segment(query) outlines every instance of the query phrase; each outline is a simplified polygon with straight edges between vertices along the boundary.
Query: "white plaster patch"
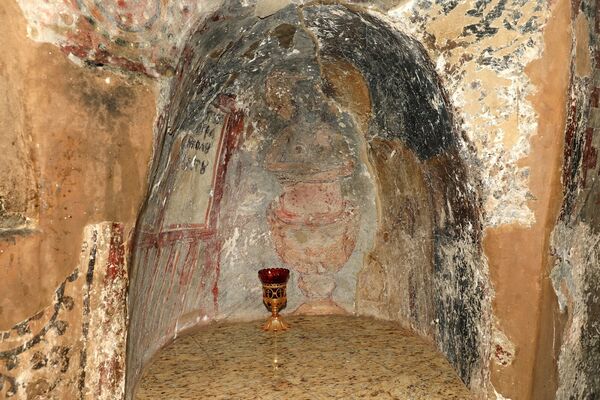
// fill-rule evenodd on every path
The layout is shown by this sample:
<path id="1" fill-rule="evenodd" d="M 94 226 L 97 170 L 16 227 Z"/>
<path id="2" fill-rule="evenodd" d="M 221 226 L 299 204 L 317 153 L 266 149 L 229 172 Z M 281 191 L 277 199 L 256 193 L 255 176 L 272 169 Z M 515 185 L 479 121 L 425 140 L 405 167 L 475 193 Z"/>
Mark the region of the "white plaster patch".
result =
<path id="1" fill-rule="evenodd" d="M 183 0 L 171 2 L 160 2 L 155 20 L 149 17 L 155 10 L 154 1 L 125 2 L 133 9 L 147 8 L 138 17 L 142 19 L 149 18 L 149 23 L 141 30 L 131 31 L 121 25 L 123 18 L 119 11 L 92 0 L 69 1 L 57 0 L 16 0 L 27 22 L 27 32 L 30 39 L 40 43 L 49 43 L 59 47 L 68 45 L 77 50 L 75 54 L 71 53 L 70 59 L 82 65 L 80 58 L 93 60 L 99 51 L 110 53 L 108 57 L 103 57 L 103 63 L 114 64 L 115 70 L 128 69 L 129 63 L 121 63 L 126 59 L 138 65 L 143 65 L 146 74 L 157 78 L 170 71 L 164 64 L 174 65 L 189 30 L 194 27 L 199 20 L 213 12 L 222 4 L 222 0 L 213 0 L 202 2 L 195 0 Z"/>
<path id="2" fill-rule="evenodd" d="M 519 9 L 521 16 L 514 21 L 515 27 L 508 30 L 502 23 L 504 15 L 495 20 L 489 27 L 497 30 L 495 34 L 478 37 L 474 34 L 465 34 L 465 27 L 480 20 L 465 13 L 473 6 L 462 2 L 445 14 L 442 4 L 414 0 L 387 12 L 396 27 L 417 38 L 423 43 L 432 43 L 425 48 L 436 65 L 436 69 L 441 78 L 460 117 L 460 126 L 475 149 L 475 160 L 471 160 L 473 170 L 479 170 L 482 184 L 486 227 L 514 223 L 530 225 L 536 221 L 528 202 L 534 199 L 529 190 L 529 172 L 527 167 L 518 164 L 529 155 L 531 137 L 537 133 L 537 116 L 529 98 L 535 90 L 525 72 L 525 66 L 541 56 L 543 49 L 542 31 L 549 14 L 549 6 L 533 0 Z M 482 12 L 483 16 L 499 6 L 499 0 L 492 0 Z M 523 28 L 527 22 L 532 20 L 536 22 L 529 30 Z M 505 11 L 507 16 L 511 12 L 507 7 Z"/>
<path id="3" fill-rule="evenodd" d="M 255 15 L 260 18 L 265 18 L 275 13 L 290 4 L 290 0 L 258 0 L 255 7 Z"/>
<path id="4" fill-rule="evenodd" d="M 493 391 L 494 390 L 495 399 L 498 400 L 512 400 L 509 398 L 505 397 L 501 394 L 496 391 L 494 387 Z"/>
<path id="5" fill-rule="evenodd" d="M 64 1 L 60 0 L 50 0 L 46 1 L 32 0 L 16 0 L 28 22 L 27 32 L 30 39 L 40 42 L 56 43 L 62 39 L 61 35 L 57 33 L 60 30 L 69 29 L 75 26 L 79 17 L 77 12 Z"/>

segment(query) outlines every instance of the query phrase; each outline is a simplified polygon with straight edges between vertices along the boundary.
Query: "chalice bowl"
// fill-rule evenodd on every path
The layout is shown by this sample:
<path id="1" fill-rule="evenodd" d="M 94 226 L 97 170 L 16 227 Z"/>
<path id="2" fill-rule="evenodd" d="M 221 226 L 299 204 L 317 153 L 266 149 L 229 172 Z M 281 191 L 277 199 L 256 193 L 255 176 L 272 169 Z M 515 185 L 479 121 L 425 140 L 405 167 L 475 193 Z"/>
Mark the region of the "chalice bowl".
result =
<path id="1" fill-rule="evenodd" d="M 287 282 L 289 278 L 289 270 L 284 268 L 267 268 L 258 271 L 258 276 L 262 283 L 263 291 L 263 302 L 267 308 L 272 313 L 262 328 L 264 331 L 283 331 L 288 329 L 289 325 L 285 323 L 278 312 L 285 307 L 287 302 L 286 290 Z"/>

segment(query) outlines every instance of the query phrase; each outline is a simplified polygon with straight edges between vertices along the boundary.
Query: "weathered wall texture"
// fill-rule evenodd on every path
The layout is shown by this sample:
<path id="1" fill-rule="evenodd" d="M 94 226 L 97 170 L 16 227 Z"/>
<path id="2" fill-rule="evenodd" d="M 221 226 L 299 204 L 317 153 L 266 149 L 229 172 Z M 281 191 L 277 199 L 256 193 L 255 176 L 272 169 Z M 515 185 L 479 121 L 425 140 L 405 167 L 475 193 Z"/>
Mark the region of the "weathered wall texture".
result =
<path id="1" fill-rule="evenodd" d="M 532 224 L 534 216 L 528 204 L 529 194 L 528 168 L 517 163 L 529 154 L 531 136 L 535 134 L 537 126 L 536 116 L 528 96 L 536 90 L 523 70 L 526 65 L 540 56 L 543 49 L 542 30 L 549 15 L 547 1 L 505 1 L 493 0 L 489 1 L 440 2 L 418 1 L 392 11 L 391 14 L 402 27 L 421 39 L 435 63 L 438 72 L 443 78 L 454 104 L 461 112 L 461 126 L 477 152 L 477 159 L 482 180 L 487 225 L 494 226 L 511 223 Z"/>
<path id="2" fill-rule="evenodd" d="M 152 145 L 152 134 L 155 111 L 155 89 L 144 81 L 116 75 L 101 69 L 79 68 L 53 46 L 34 43 L 26 38 L 27 26 L 15 1 L 1 1 L 0 7 L 0 86 L 3 95 L 0 101 L 0 124 L 3 130 L 1 166 L 3 177 L 0 189 L 0 231 L 4 232 L 0 246 L 0 329 L 7 329 L 46 306 L 56 288 L 76 265 L 84 228 L 87 224 L 108 220 L 126 223 L 127 237 L 136 218 L 145 190 Z M 22 217 L 31 219 L 23 230 Z"/>
<path id="3" fill-rule="evenodd" d="M 148 288 L 148 298 L 132 290 L 132 326 L 138 329 L 130 341 L 131 384 L 147 358 L 180 330 L 211 319 L 261 316 L 256 268 L 273 265 L 293 266 L 289 308 L 312 312 L 354 311 L 395 319 L 436 340 L 462 377 L 482 397 L 516 399 L 598 397 L 598 304 L 597 197 L 598 95 L 596 3 L 592 0 L 448 0 L 389 0 L 362 2 L 385 10 L 354 20 L 347 8 L 314 5 L 273 15 L 268 1 L 250 2 L 217 11 L 221 1 L 79 1 L 75 2 L 18 0 L 29 26 L 11 0 L 0 5 L 0 26 L 2 57 L 0 61 L 0 88 L 10 94 L 0 106 L 0 118 L 7 130 L 1 167 L 8 170 L 0 186 L 0 234 L 11 240 L 0 242 L 0 306 L 0 323 L 7 327 L 38 310 L 75 263 L 84 225 L 103 219 L 133 223 L 145 189 L 157 89 L 141 76 L 151 76 L 166 95 L 159 100 L 163 112 L 155 126 L 157 151 L 150 176 L 152 187 L 140 220 L 133 271 L 134 288 Z M 381 17 L 409 35 L 388 36 Z M 560 221 L 551 237 L 560 210 L 561 185 L 565 188 Z"/>
<path id="4" fill-rule="evenodd" d="M 110 223 L 90 225 L 85 229 L 79 264 L 56 290 L 52 304 L 6 331 L 0 331 L 0 397 L 8 399 L 98 399 L 111 400 L 122 398 L 124 392 L 125 376 L 126 301 L 127 281 L 127 270 L 122 225 Z"/>
<path id="5" fill-rule="evenodd" d="M 133 388 L 142 366 L 158 347 L 190 325 L 217 318 L 253 318 L 265 313 L 258 299 L 257 270 L 266 266 L 287 266 L 295 272 L 289 287 L 289 309 L 302 313 L 358 312 L 400 321 L 435 341 L 457 369 L 462 379 L 480 393 L 486 389 L 490 311 L 490 293 L 481 246 L 481 228 L 478 197 L 460 154 L 461 145 L 445 93 L 421 45 L 367 13 L 336 5 L 290 6 L 262 20 L 253 15 L 253 10 L 234 3 L 202 23 L 186 44 L 160 130 L 160 145 L 153 169 L 152 189 L 139 221 L 130 290 L 131 317 L 128 366 L 129 388 Z"/>
<path id="6" fill-rule="evenodd" d="M 552 351 L 538 355 L 537 340 L 548 335 L 539 332 L 543 307 L 551 307 L 550 285 L 547 278 L 551 262 L 549 258 L 549 235 L 557 217 L 563 128 L 565 123 L 565 96 L 568 86 L 571 37 L 568 1 L 463 1 L 441 2 L 416 1 L 402 5 L 391 12 L 400 25 L 421 39 L 433 59 L 458 111 L 464 133 L 473 145 L 476 153 L 470 168 L 480 174 L 485 213 L 484 248 L 489 262 L 491 283 L 495 292 L 494 303 L 495 320 L 492 347 L 491 379 L 496 391 L 507 398 L 517 399 L 528 398 L 536 386 L 552 383 L 552 366 L 544 370 L 550 374 L 536 383 L 531 372 L 541 356 L 546 364 L 552 364 Z"/>
<path id="7" fill-rule="evenodd" d="M 553 233 L 552 240 L 553 251 L 556 256 L 556 262 L 551 277 L 562 315 L 555 317 L 554 324 L 562 331 L 563 339 L 558 362 L 558 372 L 559 384 L 556 399 L 592 399 L 600 397 L 600 376 L 598 372 L 600 364 L 600 220 L 598 212 L 600 201 L 600 166 L 598 162 L 598 148 L 600 144 L 600 60 L 598 50 L 598 43 L 600 31 L 600 20 L 597 1 L 572 1 L 573 39 L 572 77 L 570 82 L 568 123 L 565 132 L 565 159 L 563 171 L 564 194 L 560 219 Z"/>
<path id="8" fill-rule="evenodd" d="M 53 43 L 59 47 L 60 51 L 78 64 L 138 73 L 154 77 L 172 75 L 179 53 L 178 43 L 185 37 L 190 26 L 201 16 L 216 8 L 220 1 L 203 2 L 188 0 L 170 1 L 156 0 L 128 1 L 104 0 L 100 1 L 88 0 L 67 1 L 57 0 L 41 1 L 35 0 L 17 0 L 29 24 L 27 28 L 28 37 L 35 41 Z"/>

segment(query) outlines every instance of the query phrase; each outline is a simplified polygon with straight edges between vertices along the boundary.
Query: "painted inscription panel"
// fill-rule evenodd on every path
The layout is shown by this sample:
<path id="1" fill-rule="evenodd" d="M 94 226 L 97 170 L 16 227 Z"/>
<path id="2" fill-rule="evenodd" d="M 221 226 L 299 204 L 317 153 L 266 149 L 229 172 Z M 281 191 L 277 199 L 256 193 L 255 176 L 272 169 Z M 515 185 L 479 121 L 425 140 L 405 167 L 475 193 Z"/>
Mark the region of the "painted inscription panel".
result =
<path id="1" fill-rule="evenodd" d="M 206 122 L 200 130 L 195 132 L 187 132 L 181 135 L 174 146 L 174 152 L 178 158 L 171 194 L 167 201 L 163 223 L 163 227 L 167 229 L 175 229 L 182 227 L 207 228 L 209 223 L 209 217 L 214 198 L 214 194 L 220 157 L 224 136 L 223 128 L 226 117 L 217 107 L 212 107 L 211 111 L 207 117 Z"/>

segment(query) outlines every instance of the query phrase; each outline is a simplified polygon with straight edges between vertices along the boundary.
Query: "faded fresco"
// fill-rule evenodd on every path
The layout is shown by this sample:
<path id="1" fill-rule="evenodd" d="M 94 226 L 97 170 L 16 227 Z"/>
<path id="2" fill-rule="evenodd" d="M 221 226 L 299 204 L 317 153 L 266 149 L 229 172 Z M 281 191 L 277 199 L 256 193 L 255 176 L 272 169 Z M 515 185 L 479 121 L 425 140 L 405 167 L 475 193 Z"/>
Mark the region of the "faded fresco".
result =
<path id="1" fill-rule="evenodd" d="M 484 279 L 486 268 L 481 257 L 481 228 L 477 194 L 466 185 L 472 181 L 459 154 L 459 139 L 446 98 L 433 67 L 420 45 L 371 15 L 342 6 L 289 6 L 264 19 L 242 14 L 235 5 L 201 24 L 184 49 L 162 124 L 162 137 L 153 168 L 152 189 L 139 222 L 130 293 L 131 309 L 129 378 L 136 382 L 140 365 L 159 345 L 187 327 L 210 319 L 253 319 L 263 314 L 256 271 L 269 266 L 289 267 L 294 273 L 288 289 L 288 312 L 325 314 L 336 313 L 363 313 L 400 321 L 436 341 L 468 384 L 486 385 L 486 331 L 489 319 L 489 290 Z M 367 40 L 357 44 L 345 39 L 359 35 Z M 388 53 L 386 59 L 376 59 L 383 45 Z M 415 219 L 410 212 L 419 204 L 421 217 Z"/>
<path id="2" fill-rule="evenodd" d="M 90 226 L 86 229 L 84 245 L 81 252 L 80 263 L 57 289 L 51 305 L 7 331 L 0 331 L 0 396 L 7 399 L 100 399 L 111 400 L 123 397 L 125 386 L 125 352 L 127 272 L 123 239 L 123 225 L 105 223 Z"/>
<path id="3" fill-rule="evenodd" d="M 53 0 L 40 2 L 36 0 L 17 0 L 30 24 L 27 30 L 28 37 L 35 41 L 55 43 L 64 54 L 82 66 L 103 67 L 137 73 L 153 77 L 172 75 L 179 53 L 178 44 L 199 16 L 214 10 L 219 3 L 215 2 L 147 0 L 136 1 L 96 0 L 77 0 L 71 1 Z"/>
<path id="4" fill-rule="evenodd" d="M 50 348 L 35 346 L 19 355 L 17 368 L 10 352 L 31 337 L 21 332 L 54 308 L 35 314 L 62 280 L 75 305 L 63 318 L 71 327 L 54 339 L 85 343 L 87 334 L 83 275 L 68 283 L 79 247 L 91 240 L 84 226 L 110 220 L 119 226 L 124 260 L 130 260 L 129 325 L 119 319 L 106 343 L 122 349 L 125 329 L 129 329 L 126 372 L 122 352 L 105 371 L 112 385 L 101 396 L 131 396 L 144 365 L 166 343 L 188 329 L 215 320 L 255 319 L 264 315 L 256 271 L 267 266 L 291 268 L 287 313 L 353 313 L 394 320 L 434 341 L 478 398 L 507 399 L 591 397 L 598 395 L 598 319 L 596 178 L 598 141 L 597 2 L 580 0 L 535 1 L 505 0 L 426 1 L 384 0 L 348 4 L 256 1 L 61 1 L 9 0 L 0 6 L 0 48 L 11 57 L 0 59 L 0 88 L 9 94 L 0 103 L 0 119 L 6 131 L 0 188 L 0 285 L 9 296 L 0 300 L 0 322 L 6 327 L 27 319 L 2 335 L 12 343 L 0 365 L 0 393 L 25 396 L 55 392 L 90 396 L 101 374 L 82 379 L 73 367 L 82 357 L 71 355 L 67 372 L 47 378 L 64 364 Z M 101 314 L 111 302 L 105 298 L 88 306 Z"/>

